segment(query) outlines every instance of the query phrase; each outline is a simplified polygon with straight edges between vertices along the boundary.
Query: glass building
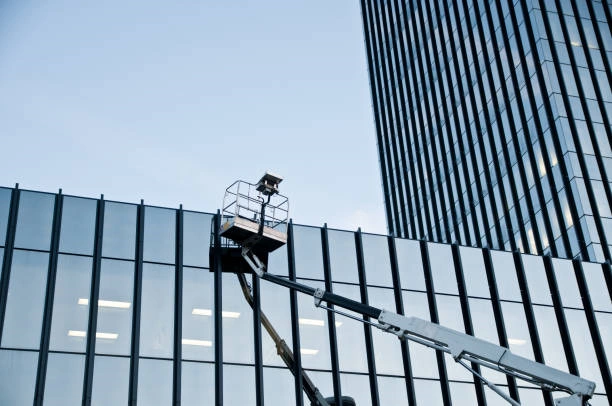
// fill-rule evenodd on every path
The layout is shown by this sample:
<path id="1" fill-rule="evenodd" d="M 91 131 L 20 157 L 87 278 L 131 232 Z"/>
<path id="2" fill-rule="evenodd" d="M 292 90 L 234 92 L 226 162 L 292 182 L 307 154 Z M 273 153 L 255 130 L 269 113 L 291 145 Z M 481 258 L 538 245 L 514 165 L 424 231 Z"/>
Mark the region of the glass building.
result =
<path id="1" fill-rule="evenodd" d="M 358 406 L 399 405 L 505 405 L 504 401 L 444 354 L 412 342 L 404 342 L 369 325 L 315 308 L 312 298 L 263 281 L 253 281 L 253 288 L 260 291 L 261 305 L 253 311 L 243 296 L 235 275 L 208 260 L 214 214 L 130 204 L 0 187 L 0 405 L 8 405 L 292 405 L 308 405 L 301 380 L 294 377 L 278 356 L 273 342 L 257 322 L 263 311 L 295 353 L 297 362 L 326 396 L 354 396 Z M 610 365 L 612 361 L 612 275 L 610 265 L 461 246 L 290 224 L 288 243 L 270 255 L 269 271 L 315 287 L 320 287 L 376 307 L 420 317 L 510 348 L 517 354 L 593 380 L 598 385 L 591 405 L 612 404 Z M 524 405 L 553 405 L 551 394 L 499 373 L 482 370 L 483 374 Z"/>
<path id="2" fill-rule="evenodd" d="M 431 1 L 361 0 L 364 30 L 389 234 L 396 236 L 511 251 L 597 261 L 611 260 L 612 232 L 612 148 L 612 2 L 595 0 L 435 0 Z"/>

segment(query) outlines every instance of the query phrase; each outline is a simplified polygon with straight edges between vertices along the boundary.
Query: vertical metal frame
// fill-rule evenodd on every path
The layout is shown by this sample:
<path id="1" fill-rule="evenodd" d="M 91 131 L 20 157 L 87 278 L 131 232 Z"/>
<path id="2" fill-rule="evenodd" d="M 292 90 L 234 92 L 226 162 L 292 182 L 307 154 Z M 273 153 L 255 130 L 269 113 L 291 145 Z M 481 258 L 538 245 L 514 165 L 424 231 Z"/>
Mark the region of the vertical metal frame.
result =
<path id="1" fill-rule="evenodd" d="M 16 184 L 15 188 L 12 190 L 6 236 L 4 250 L 4 255 L 2 265 L 2 272 L 0 282 L 0 342 L 1 342 L 3 330 L 6 307 L 11 268 L 16 229 L 20 196 L 19 184 Z"/>
<path id="2" fill-rule="evenodd" d="M 432 323 L 439 323 L 439 319 L 434 289 L 432 272 L 427 243 L 421 239 L 420 244 L 421 255 L 423 262 L 423 267 L 426 287 L 426 291 L 431 319 Z M 449 406 L 452 405 L 448 376 L 446 371 L 444 354 L 441 350 L 436 350 L 436 355 L 438 366 L 438 370 L 443 401 L 445 406 Z"/>
<path id="3" fill-rule="evenodd" d="M 339 365 L 337 347 L 336 329 L 335 322 L 335 314 L 328 310 L 327 315 L 331 359 L 332 375 L 335 402 L 337 406 L 342 406 L 341 391 L 341 386 L 339 370 Z M 325 290 L 329 292 L 333 292 L 332 283 L 331 268 L 329 250 L 329 242 L 327 224 L 325 224 L 321 229 L 321 239 L 323 259 L 325 284 Z M 328 306 L 333 309 L 333 304 Z"/>
<path id="4" fill-rule="evenodd" d="M 255 373 L 256 406 L 264 406 L 264 382 L 263 371 L 262 348 L 261 310 L 260 285 L 260 281 L 258 276 L 252 274 L 253 309 L 254 349 Z"/>
<path id="5" fill-rule="evenodd" d="M 368 368 L 370 389 L 372 404 L 374 406 L 380 406 L 380 399 L 377 381 L 377 376 L 373 340 L 372 329 L 370 325 L 366 323 L 363 323 L 364 333 L 365 337 L 366 353 Z M 369 304 L 367 288 L 367 281 L 365 269 L 365 264 L 363 250 L 363 243 L 361 229 L 359 229 L 354 235 L 359 283 L 361 302 L 365 304 Z M 363 320 L 369 320 L 367 316 L 363 316 Z"/>
<path id="6" fill-rule="evenodd" d="M 89 307 L 89 317 L 87 331 L 86 353 L 85 364 L 85 372 L 83 388 L 83 396 L 82 401 L 84 406 L 91 406 L 91 399 L 92 395 L 94 367 L 97 324 L 98 305 L 100 285 L 103 232 L 105 204 L 104 196 L 103 194 L 97 202 L 96 219 L 93 259 L 92 264 L 92 278 L 90 290 Z"/>
<path id="7" fill-rule="evenodd" d="M 175 296 L 174 300 L 175 304 L 174 309 L 174 340 L 173 363 L 173 405 L 180 406 L 181 400 L 182 368 L 181 370 L 182 350 L 182 321 L 183 283 L 183 225 L 184 217 L 182 203 L 176 213 L 175 248 Z"/>
<path id="8" fill-rule="evenodd" d="M 141 300 L 142 286 L 143 262 L 144 223 L 145 211 L 144 201 L 142 199 L 137 211 L 137 230 L 136 234 L 135 263 L 134 301 L 134 307 L 132 323 L 131 351 L 130 364 L 129 405 L 136 406 L 137 402 L 138 375 L 139 369 L 139 359 Z"/>
<path id="9" fill-rule="evenodd" d="M 404 315 L 403 299 L 402 294 L 401 285 L 395 240 L 392 236 L 388 236 L 387 239 L 388 243 L 394 293 L 395 297 L 396 312 L 399 314 Z M 400 340 L 406 387 L 409 405 L 416 405 L 416 397 L 414 387 L 414 382 L 410 358 L 409 348 L 407 340 Z"/>
<path id="10" fill-rule="evenodd" d="M 293 372 L 294 378 L 294 383 L 296 399 L 296 406 L 301 406 L 304 404 L 303 385 L 302 376 L 300 372 L 302 369 L 301 360 L 300 343 L 299 320 L 297 300 L 297 293 L 292 289 L 289 290 L 292 337 L 292 350 L 294 355 L 295 369 Z M 288 270 L 288 275 L 291 281 L 295 281 L 296 277 L 293 222 L 290 219 L 288 226 L 287 248 Z"/>
<path id="11" fill-rule="evenodd" d="M 214 272 L 214 307 L 215 349 L 215 406 L 223 406 L 223 332 L 222 309 L 222 280 L 221 257 L 221 238 L 219 232 L 221 220 L 221 215 L 218 209 L 213 221 L 213 237 L 214 247 L 212 268 Z"/>
<path id="12" fill-rule="evenodd" d="M 50 251 L 49 257 L 45 301 L 41 332 L 35 391 L 34 396 L 34 406 L 42 405 L 43 401 L 46 377 L 49 346 L 51 330 L 51 321 L 52 317 L 57 269 L 58 255 L 61 224 L 63 200 L 61 188 L 59 193 L 55 195 L 53 220 L 52 223 L 52 231 L 49 251 Z"/>

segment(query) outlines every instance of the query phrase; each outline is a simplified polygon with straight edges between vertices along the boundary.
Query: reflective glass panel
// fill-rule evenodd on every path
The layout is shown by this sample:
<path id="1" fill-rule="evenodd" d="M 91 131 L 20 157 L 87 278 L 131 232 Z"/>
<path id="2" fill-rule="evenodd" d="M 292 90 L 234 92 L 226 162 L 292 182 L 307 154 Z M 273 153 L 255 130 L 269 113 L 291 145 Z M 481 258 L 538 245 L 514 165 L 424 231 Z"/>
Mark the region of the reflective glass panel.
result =
<path id="1" fill-rule="evenodd" d="M 595 310 L 612 312 L 612 299 L 608 290 L 602 267 L 600 264 L 589 263 L 583 262 L 582 265 L 589 292 L 589 295 Z"/>
<path id="2" fill-rule="evenodd" d="M 37 367 L 38 352 L 0 350 L 0 389 L 0 404 L 5 405 L 29 405 L 33 404 Z"/>
<path id="3" fill-rule="evenodd" d="M 48 357 L 47 372 L 44 395 L 44 406 L 50 406 L 55 405 L 59 406 L 70 405 L 77 405 L 81 403 L 83 385 L 85 357 L 84 355 L 50 353 Z"/>
<path id="4" fill-rule="evenodd" d="M 20 194 L 16 233 L 14 246 L 20 248 L 28 248 L 48 251 L 50 248 L 51 235 L 53 219 L 55 196 L 50 194 L 22 191 Z"/>
<path id="5" fill-rule="evenodd" d="M 399 378 L 379 376 L 377 377 L 378 383 L 379 397 L 381 405 L 408 406 L 408 399 L 406 389 L 406 382 L 404 378 Z"/>
<path id="6" fill-rule="evenodd" d="M 92 389 L 92 397 L 91 406 L 97 406 L 123 405 L 128 403 L 129 379 L 130 359 L 121 357 L 99 356 L 95 356 L 94 361 L 94 371 Z"/>
<path id="7" fill-rule="evenodd" d="M 358 406 L 370 406 L 372 405 L 369 380 L 369 376 L 367 375 L 341 373 L 340 376 L 342 395 L 352 397 Z"/>
<path id="8" fill-rule="evenodd" d="M 2 277 L 2 268 L 4 252 L 4 248 L 0 248 L 0 281 Z"/>
<path id="9" fill-rule="evenodd" d="M 414 379 L 414 387 L 416 399 L 418 405 L 436 406 L 440 406 L 444 405 L 442 397 L 440 382 L 435 380 L 430 380 Z"/>
<path id="10" fill-rule="evenodd" d="M 428 243 L 428 251 L 434 285 L 435 293 L 441 293 L 458 294 L 458 288 L 451 248 L 451 246 L 442 244 L 432 243 Z"/>
<path id="11" fill-rule="evenodd" d="M 330 397 L 334 395 L 333 390 L 333 386 L 331 373 L 327 372 L 313 371 L 307 371 L 308 375 L 320 392 L 325 398 Z M 304 399 L 307 399 L 307 395 L 304 393 Z"/>
<path id="12" fill-rule="evenodd" d="M 604 388 L 603 382 L 598 364 L 584 311 L 571 309 L 565 309 L 564 311 L 571 340 L 578 367 L 579 375 L 596 383 L 596 388 Z M 597 389 L 598 392 L 602 389 Z"/>
<path id="13" fill-rule="evenodd" d="M 173 354 L 174 330 L 174 292 L 175 268 L 171 266 L 145 263 L 143 267 L 142 282 L 142 294 L 140 328 L 140 355 L 145 356 L 172 358 Z"/>
<path id="14" fill-rule="evenodd" d="M 211 229 L 211 223 L 213 216 L 209 214 L 198 213 L 185 211 L 183 213 L 183 261 L 184 265 L 205 267 L 209 267 L 209 252 Z"/>
<path id="15" fill-rule="evenodd" d="M 339 367 L 341 371 L 359 372 L 368 372 L 365 341 L 363 324 L 361 322 L 336 314 L 335 317 L 337 343 L 339 363 Z M 361 302 L 359 286 L 354 285 L 336 284 L 332 285 L 334 293 Z M 361 318 L 361 315 L 347 311 L 346 312 Z M 356 354 L 361 354 L 364 356 L 356 356 Z"/>
<path id="16" fill-rule="evenodd" d="M 72 197 L 64 197 L 63 202 L 60 241 L 59 250 L 63 252 L 92 255 L 93 251 L 96 218 L 97 202 L 96 200 Z"/>
<path id="17" fill-rule="evenodd" d="M 269 254 L 268 259 L 267 272 L 277 275 L 282 276 L 289 276 L 288 268 L 287 245 L 279 248 Z"/>
<path id="18" fill-rule="evenodd" d="M 437 307 L 440 325 L 464 333 L 465 329 L 463 322 L 462 309 L 460 303 L 459 297 L 455 296 L 441 295 L 437 294 L 436 297 Z M 449 354 L 445 354 L 446 369 L 450 380 L 472 381 L 471 374 L 464 368 L 453 360 L 453 359 Z"/>
<path id="19" fill-rule="evenodd" d="M 40 337 L 46 290 L 48 259 L 48 253 L 15 250 L 13 254 L 8 293 L 6 304 L 5 316 L 2 339 L 2 347 L 38 349 L 40 345 Z"/>
<path id="20" fill-rule="evenodd" d="M 214 307 L 213 274 L 205 269 L 192 268 L 184 267 L 183 273 L 182 336 L 182 359 L 205 360 L 211 361 L 214 360 Z"/>
<path id="21" fill-rule="evenodd" d="M 612 364 L 612 313 L 595 312 L 595 315 L 599 331 L 603 346 L 607 359 L 608 365 Z"/>
<path id="22" fill-rule="evenodd" d="M 521 387 L 519 387 L 519 394 L 521 405 L 529 406 L 530 405 L 539 405 L 544 404 L 544 400 L 543 395 L 541 390 Z M 564 397 L 562 393 L 556 391 L 556 394 L 552 397 L 556 398 L 560 397 Z M 558 395 L 561 394 L 561 396 Z"/>
<path id="23" fill-rule="evenodd" d="M 499 395 L 491 390 L 484 384 L 484 389 L 487 406 L 507 406 L 509 403 Z M 510 396 L 509 391 L 507 386 L 496 385 L 499 389 L 503 391 L 506 395 Z M 537 406 L 541 403 L 536 403 Z M 520 401 L 523 401 L 522 397 Z"/>
<path id="24" fill-rule="evenodd" d="M 143 250 L 143 259 L 147 261 L 167 263 L 175 263 L 175 249 L 176 239 L 175 235 L 176 225 L 176 211 L 171 209 L 165 209 L 153 207 L 145 207 L 145 214 L 144 235 Z"/>
<path id="25" fill-rule="evenodd" d="M 375 285 L 389 287 L 393 287 L 388 244 L 387 236 L 365 234 L 362 234 L 363 248 L 367 285 Z"/>
<path id="26" fill-rule="evenodd" d="M 507 337 L 510 350 L 514 353 L 523 357 L 534 360 L 533 348 L 524 311 L 523 305 L 518 303 L 505 302 L 501 302 L 502 313 Z"/>
<path id="27" fill-rule="evenodd" d="M 297 297 L 298 301 L 298 317 L 304 321 L 299 325 L 302 365 L 305 368 L 310 368 L 330 370 L 331 368 L 329 347 L 330 349 L 327 312 L 325 310 L 315 307 L 311 296 L 298 293 Z M 299 281 L 315 288 L 325 289 L 322 282 L 315 283 L 311 281 Z M 309 322 L 304 323 L 305 319 Z"/>
<path id="28" fill-rule="evenodd" d="M 374 347 L 374 351 L 377 373 L 395 375 L 402 375 L 404 374 L 400 343 L 396 336 L 373 328 L 372 333 Z M 395 306 L 394 293 L 392 289 L 368 287 L 368 296 L 369 302 L 373 307 L 388 309 L 394 312 Z"/>
<path id="29" fill-rule="evenodd" d="M 296 276 L 302 278 L 307 278 L 324 280 L 322 251 L 321 238 L 321 231 L 319 228 L 300 226 L 293 226 L 294 248 L 295 258 Z"/>
<path id="30" fill-rule="evenodd" d="M 542 348 L 545 364 L 560 370 L 568 372 L 568 368 L 564 350 L 555 312 L 553 308 L 546 306 L 534 305 L 533 308 L 539 337 L 542 344 Z"/>
<path id="31" fill-rule="evenodd" d="M 108 257 L 134 259 L 135 255 L 135 250 L 137 206 L 126 204 L 110 202 L 105 202 L 102 251 L 102 255 Z"/>
<path id="32" fill-rule="evenodd" d="M 330 260 L 332 280 L 359 284 L 359 278 L 357 264 L 355 242 L 355 234 L 351 232 L 329 230 L 328 233 Z"/>
<path id="33" fill-rule="evenodd" d="M 495 319 L 491 302 L 490 300 L 470 298 L 469 303 L 472 325 L 475 337 L 485 340 L 494 344 L 499 345 L 499 341 Z M 485 378 L 497 384 L 502 384 L 507 383 L 505 374 L 500 373 L 487 368 L 481 368 L 481 372 Z"/>
<path id="34" fill-rule="evenodd" d="M 450 382 L 449 385 L 450 389 L 451 397 L 453 404 L 464 405 L 476 405 L 478 404 L 475 391 L 474 384 L 468 383 Z"/>
<path id="35" fill-rule="evenodd" d="M 96 337 L 96 354 L 113 354 L 126 355 L 130 354 L 133 301 L 134 263 L 130 261 L 103 259 L 101 263 L 101 270 L 99 300 L 97 320 L 97 333 L 107 333 Z"/>
<path id="36" fill-rule="evenodd" d="M 85 352 L 86 344 L 86 335 L 88 327 L 90 294 L 92 267 L 92 260 L 88 257 L 65 255 L 59 255 L 58 259 L 51 328 L 50 349 L 62 351 Z"/>
<path id="37" fill-rule="evenodd" d="M 264 396 L 265 404 L 274 405 L 290 405 L 295 404 L 295 390 L 293 374 L 286 368 L 277 368 L 263 367 L 264 383 Z"/>
<path id="38" fill-rule="evenodd" d="M 509 300 L 522 301 L 513 256 L 511 253 L 496 251 L 491 251 L 491 254 L 495 277 L 499 298 L 503 300 Z"/>
<path id="39" fill-rule="evenodd" d="M 570 307 L 581 308 L 583 307 L 581 297 L 577 283 L 574 269 L 572 261 L 559 259 L 552 259 L 554 272 L 562 302 L 564 307 Z"/>
<path id="40" fill-rule="evenodd" d="M 290 312 L 289 291 L 287 288 L 279 286 L 260 279 L 260 299 L 261 309 L 281 338 L 291 347 L 292 340 L 291 317 Z M 262 343 L 263 361 L 264 365 L 269 365 L 286 366 L 277 353 L 276 345 L 262 325 Z"/>
<path id="41" fill-rule="evenodd" d="M 172 361 L 148 359 L 140 358 L 138 370 L 138 384 L 137 397 L 139 405 L 172 405 L 172 399 L 173 365 Z"/>
<path id="42" fill-rule="evenodd" d="M 415 377 L 431 378 L 438 379 L 438 365 L 434 350 L 419 343 L 408 341 L 409 350 L 410 354 L 412 371 Z M 413 316 L 427 321 L 431 321 L 429 310 L 427 297 L 426 293 L 418 292 L 414 292 L 402 291 L 403 298 L 404 314 L 409 317 Z"/>
<path id="43" fill-rule="evenodd" d="M 463 247 L 459 247 L 462 267 L 467 292 L 469 296 L 475 296 L 489 298 L 490 294 L 485 268 L 482 250 L 477 248 Z"/>
<path id="44" fill-rule="evenodd" d="M 542 261 L 542 257 L 529 255 L 521 255 L 522 260 L 530 296 L 532 303 L 552 305 L 552 299 L 544 265 Z"/>
<path id="45" fill-rule="evenodd" d="M 243 296 L 239 282 L 235 274 L 224 273 L 222 276 L 222 287 L 223 291 L 222 302 L 223 334 L 223 343 L 224 361 L 231 362 L 254 363 L 253 342 L 253 321 L 252 310 Z"/>
<path id="46" fill-rule="evenodd" d="M 10 211 L 11 190 L 4 188 L 0 188 L 0 246 L 5 246 L 5 241 L 7 229 L 9 211 Z"/>
<path id="47" fill-rule="evenodd" d="M 215 397 L 214 376 L 214 364 L 206 363 L 189 362 L 183 361 L 181 364 L 181 406 L 198 406 L 202 405 L 204 399 L 210 400 L 211 404 Z"/>
<path id="48" fill-rule="evenodd" d="M 401 285 L 402 289 L 426 290 L 420 247 L 419 241 L 395 238 L 395 242 L 398 266 Z"/>
<path id="49" fill-rule="evenodd" d="M 223 364 L 223 404 L 226 406 L 237 406 L 252 405 L 256 404 L 255 397 L 255 381 L 254 368 L 249 366 L 242 366 Z"/>

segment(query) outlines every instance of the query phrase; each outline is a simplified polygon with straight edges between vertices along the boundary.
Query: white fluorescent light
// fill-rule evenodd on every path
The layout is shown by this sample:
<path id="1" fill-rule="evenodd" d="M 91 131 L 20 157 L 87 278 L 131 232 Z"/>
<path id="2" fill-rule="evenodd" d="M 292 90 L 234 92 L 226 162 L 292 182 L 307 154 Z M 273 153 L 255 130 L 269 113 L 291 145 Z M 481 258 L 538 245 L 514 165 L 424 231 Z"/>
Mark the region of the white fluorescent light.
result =
<path id="1" fill-rule="evenodd" d="M 98 302 L 98 306 L 103 307 L 126 309 L 130 308 L 131 304 L 131 302 L 114 301 L 106 300 L 99 300 Z M 89 300 L 85 298 L 79 298 L 78 300 L 78 304 L 87 306 L 89 304 Z"/>
<path id="2" fill-rule="evenodd" d="M 192 313 L 193 315 L 206 316 L 210 316 L 212 315 L 212 311 L 209 309 L 207 309 L 193 308 Z"/>
<path id="3" fill-rule="evenodd" d="M 224 311 L 222 311 L 222 317 L 227 318 L 239 318 L 240 316 L 240 312 Z"/>
<path id="4" fill-rule="evenodd" d="M 118 334 L 116 333 L 111 333 L 97 332 L 96 334 L 96 338 L 105 339 L 109 339 L 114 340 L 118 338 Z M 70 330 L 68 332 L 68 336 L 84 338 L 86 337 L 86 331 Z"/>
<path id="5" fill-rule="evenodd" d="M 302 348 L 300 351 L 301 354 L 304 355 L 314 355 L 318 354 L 319 350 L 314 349 L 310 349 Z"/>
<path id="6" fill-rule="evenodd" d="M 510 338 L 508 338 L 508 343 L 514 345 L 522 345 L 526 344 L 526 340 L 522 339 Z"/>
<path id="7" fill-rule="evenodd" d="M 315 319 L 303 318 L 299 318 L 299 324 L 303 325 L 320 326 L 324 326 L 324 322 L 323 320 Z"/>
<path id="8" fill-rule="evenodd" d="M 343 323 L 338 321 L 336 323 L 335 321 L 335 326 L 338 327 L 340 327 Z"/>
<path id="9" fill-rule="evenodd" d="M 213 342 L 206 340 L 187 339 L 183 338 L 182 340 L 182 344 L 185 345 L 201 346 L 206 347 L 211 347 Z"/>

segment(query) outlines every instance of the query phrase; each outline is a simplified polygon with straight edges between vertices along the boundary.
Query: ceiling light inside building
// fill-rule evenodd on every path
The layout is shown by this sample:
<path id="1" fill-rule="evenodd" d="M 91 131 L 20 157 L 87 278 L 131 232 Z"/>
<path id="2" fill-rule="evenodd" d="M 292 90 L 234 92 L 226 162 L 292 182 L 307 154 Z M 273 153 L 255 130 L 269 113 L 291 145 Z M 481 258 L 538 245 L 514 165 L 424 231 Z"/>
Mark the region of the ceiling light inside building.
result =
<path id="1" fill-rule="evenodd" d="M 98 306 L 101 307 L 115 308 L 126 309 L 130 308 L 131 304 L 130 302 L 117 301 L 103 300 L 98 300 Z M 89 304 L 89 300 L 85 298 L 79 298 L 78 300 L 78 304 L 81 305 L 87 306 Z"/>
<path id="2" fill-rule="evenodd" d="M 102 339 L 106 339 L 115 340 L 119 337 L 117 333 L 111 333 L 97 332 L 96 334 L 96 338 Z M 85 338 L 86 337 L 86 333 L 85 331 L 73 330 L 69 330 L 68 332 L 68 336 L 75 337 Z"/>
<path id="3" fill-rule="evenodd" d="M 302 348 L 300 351 L 301 354 L 304 355 L 314 355 L 318 354 L 319 350 L 314 349 L 310 349 Z"/>
<path id="4" fill-rule="evenodd" d="M 526 342 L 526 340 L 522 339 L 512 338 L 508 338 L 508 343 L 512 345 L 524 345 Z"/>
<path id="5" fill-rule="evenodd" d="M 183 338 L 182 340 L 182 344 L 184 345 L 199 346 L 206 347 L 210 347 L 212 346 L 212 342 L 208 340 L 204 340 L 190 339 Z"/>

